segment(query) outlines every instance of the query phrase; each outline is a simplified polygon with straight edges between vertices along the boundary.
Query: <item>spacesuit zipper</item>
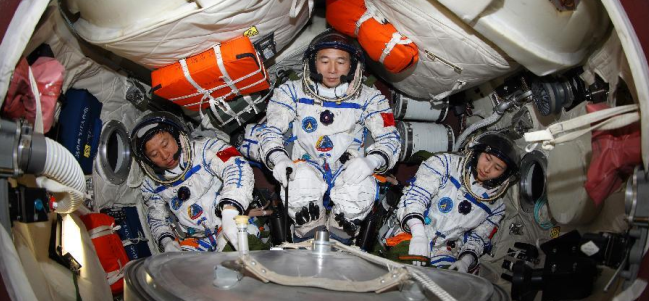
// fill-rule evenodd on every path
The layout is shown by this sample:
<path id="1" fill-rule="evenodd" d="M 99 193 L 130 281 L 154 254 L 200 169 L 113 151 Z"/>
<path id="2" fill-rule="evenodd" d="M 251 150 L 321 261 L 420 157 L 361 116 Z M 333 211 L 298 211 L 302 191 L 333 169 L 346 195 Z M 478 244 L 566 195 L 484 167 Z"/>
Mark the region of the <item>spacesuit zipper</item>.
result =
<path id="1" fill-rule="evenodd" d="M 431 61 L 439 60 L 442 63 L 453 69 L 456 73 L 461 74 L 463 70 L 461 67 L 457 66 L 454 64 L 443 58 L 438 56 L 427 50 L 424 50 L 424 51 L 429 59 L 431 59 Z"/>

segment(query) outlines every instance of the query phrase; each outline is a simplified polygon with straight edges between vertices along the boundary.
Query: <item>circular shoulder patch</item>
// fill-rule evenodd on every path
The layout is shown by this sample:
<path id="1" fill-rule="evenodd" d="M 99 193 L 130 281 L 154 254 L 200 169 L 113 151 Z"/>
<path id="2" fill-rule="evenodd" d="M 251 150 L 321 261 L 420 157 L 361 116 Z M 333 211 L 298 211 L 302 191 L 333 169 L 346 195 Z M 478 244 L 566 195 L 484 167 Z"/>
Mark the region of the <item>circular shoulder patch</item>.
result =
<path id="1" fill-rule="evenodd" d="M 451 198 L 447 197 L 442 197 L 438 202 L 438 210 L 443 213 L 447 213 L 451 211 L 453 207 L 453 202 Z"/>
<path id="2" fill-rule="evenodd" d="M 305 117 L 302 121 L 302 127 L 305 132 L 310 133 L 316 131 L 317 127 L 318 126 L 317 121 L 314 117 L 308 116 L 309 117 Z"/>
<path id="3" fill-rule="evenodd" d="M 170 207 L 175 211 L 179 210 L 183 202 L 183 201 L 179 199 L 180 198 L 174 196 L 171 201 Z"/>

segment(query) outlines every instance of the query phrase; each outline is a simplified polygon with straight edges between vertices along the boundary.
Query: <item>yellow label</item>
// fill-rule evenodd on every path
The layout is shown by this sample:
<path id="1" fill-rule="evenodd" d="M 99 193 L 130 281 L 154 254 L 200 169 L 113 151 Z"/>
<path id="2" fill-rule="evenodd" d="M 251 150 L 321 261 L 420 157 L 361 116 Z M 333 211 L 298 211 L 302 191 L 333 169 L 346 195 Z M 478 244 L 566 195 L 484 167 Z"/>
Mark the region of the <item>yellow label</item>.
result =
<path id="1" fill-rule="evenodd" d="M 259 34 L 259 33 L 258 29 L 254 26 L 252 26 L 252 27 L 246 30 L 243 34 L 244 36 L 249 37 L 255 36 Z"/>
<path id="2" fill-rule="evenodd" d="M 550 230 L 550 236 L 551 238 L 555 238 L 559 237 L 560 233 L 560 227 L 558 226 L 554 227 Z"/>
<path id="3" fill-rule="evenodd" d="M 90 157 L 91 147 L 91 146 L 86 144 L 84 147 L 84 157 L 88 158 Z"/>

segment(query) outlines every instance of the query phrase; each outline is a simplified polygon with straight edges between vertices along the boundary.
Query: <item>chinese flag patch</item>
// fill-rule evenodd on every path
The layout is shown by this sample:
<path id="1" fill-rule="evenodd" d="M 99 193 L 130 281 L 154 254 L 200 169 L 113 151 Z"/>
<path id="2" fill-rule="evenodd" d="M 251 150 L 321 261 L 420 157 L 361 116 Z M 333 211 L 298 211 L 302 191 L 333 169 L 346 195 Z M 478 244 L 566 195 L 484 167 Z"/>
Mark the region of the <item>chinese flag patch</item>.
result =
<path id="1" fill-rule="evenodd" d="M 384 127 L 393 126 L 395 125 L 395 122 L 393 113 L 389 112 L 391 113 L 380 113 L 384 123 Z"/>
<path id="2" fill-rule="evenodd" d="M 226 162 L 227 161 L 232 157 L 237 156 L 241 156 L 241 155 L 236 148 L 231 146 L 231 147 L 228 148 L 224 150 L 217 152 L 217 156 L 222 162 Z"/>
<path id="3" fill-rule="evenodd" d="M 497 233 L 498 229 L 498 227 L 494 227 L 491 232 L 489 236 L 489 239 L 493 238 L 493 236 Z"/>

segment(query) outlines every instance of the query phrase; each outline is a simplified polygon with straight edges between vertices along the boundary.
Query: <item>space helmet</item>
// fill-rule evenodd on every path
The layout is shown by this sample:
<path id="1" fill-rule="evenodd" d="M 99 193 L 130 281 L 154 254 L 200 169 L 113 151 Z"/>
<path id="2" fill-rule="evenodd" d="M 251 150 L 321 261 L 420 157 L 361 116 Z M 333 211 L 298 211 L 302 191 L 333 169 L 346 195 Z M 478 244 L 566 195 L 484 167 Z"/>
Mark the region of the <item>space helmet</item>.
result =
<path id="1" fill-rule="evenodd" d="M 477 167 L 478 159 L 481 153 L 487 153 L 497 157 L 507 165 L 507 169 L 499 177 L 485 181 L 481 184 L 485 187 L 491 189 L 502 185 L 505 189 L 509 182 L 510 183 L 517 179 L 519 171 L 519 164 L 520 160 L 518 152 L 513 142 L 503 135 L 495 133 L 486 133 L 477 138 L 476 142 L 468 148 L 467 161 L 466 165 L 473 174 L 474 177 L 477 177 Z"/>
<path id="2" fill-rule="evenodd" d="M 364 56 L 362 50 L 351 41 L 347 36 L 332 29 L 330 29 L 316 36 L 310 43 L 304 54 L 303 60 L 304 66 L 303 82 L 305 87 L 305 91 L 310 93 L 317 97 L 314 87 L 316 83 L 321 83 L 324 77 L 316 71 L 316 58 L 318 50 L 327 49 L 337 49 L 345 51 L 350 54 L 350 70 L 347 75 L 341 76 L 341 83 L 349 83 L 350 87 L 347 91 L 345 99 L 336 99 L 336 101 L 345 100 L 359 92 L 361 87 L 363 65 L 364 63 Z"/>
<path id="3" fill-rule="evenodd" d="M 164 170 L 157 166 L 146 154 L 146 143 L 157 134 L 163 132 L 169 132 L 178 145 L 178 151 L 174 156 L 175 159 L 179 158 L 181 153 L 186 154 L 184 160 L 191 163 L 191 154 L 188 134 L 189 130 L 181 120 L 172 114 L 167 112 L 154 112 L 146 115 L 141 118 L 132 130 L 130 144 L 132 153 L 135 159 L 148 176 L 155 181 L 163 184 L 172 183 L 178 179 L 167 179 L 163 176 Z M 187 172 L 184 169 L 182 175 Z"/>

